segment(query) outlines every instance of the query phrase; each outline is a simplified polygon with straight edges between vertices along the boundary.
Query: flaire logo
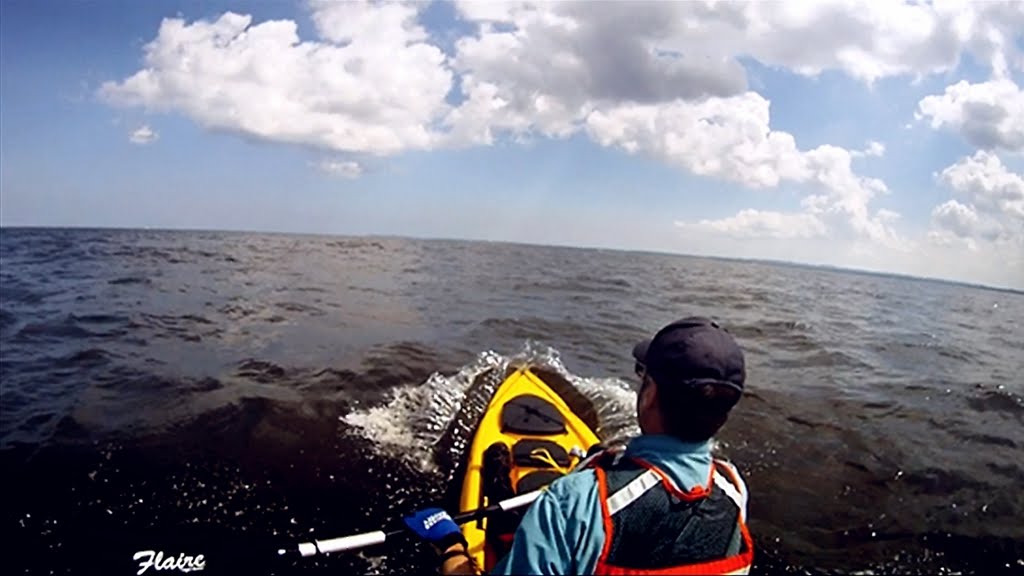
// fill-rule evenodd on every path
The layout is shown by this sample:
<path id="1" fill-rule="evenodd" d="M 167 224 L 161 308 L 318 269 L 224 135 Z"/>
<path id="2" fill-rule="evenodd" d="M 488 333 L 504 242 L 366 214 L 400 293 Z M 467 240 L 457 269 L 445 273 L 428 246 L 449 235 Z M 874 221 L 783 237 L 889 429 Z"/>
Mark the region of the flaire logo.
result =
<path id="1" fill-rule="evenodd" d="M 165 557 L 163 551 L 146 550 L 137 552 L 133 555 L 133 560 L 139 561 L 139 569 L 136 575 L 141 575 L 146 572 L 149 568 L 153 568 L 158 571 L 169 570 L 176 570 L 186 573 L 203 570 L 205 567 L 205 560 L 202 554 L 195 556 L 188 556 L 183 553 L 176 557 L 172 556 Z"/>

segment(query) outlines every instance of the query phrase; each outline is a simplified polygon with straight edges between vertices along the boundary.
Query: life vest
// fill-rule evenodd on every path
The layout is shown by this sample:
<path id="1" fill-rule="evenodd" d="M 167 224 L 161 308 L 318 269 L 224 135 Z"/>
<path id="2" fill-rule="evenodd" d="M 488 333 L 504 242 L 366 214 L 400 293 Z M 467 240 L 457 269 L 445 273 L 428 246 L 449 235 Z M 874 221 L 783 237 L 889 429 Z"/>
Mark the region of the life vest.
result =
<path id="1" fill-rule="evenodd" d="M 753 560 L 753 542 L 746 525 L 747 489 L 736 469 L 727 462 L 714 460 L 708 483 L 684 492 L 661 469 L 639 458 L 626 458 L 620 450 L 599 455 L 586 464 L 596 471 L 606 541 L 595 569 L 596 574 L 620 575 L 715 574 L 748 574 Z"/>

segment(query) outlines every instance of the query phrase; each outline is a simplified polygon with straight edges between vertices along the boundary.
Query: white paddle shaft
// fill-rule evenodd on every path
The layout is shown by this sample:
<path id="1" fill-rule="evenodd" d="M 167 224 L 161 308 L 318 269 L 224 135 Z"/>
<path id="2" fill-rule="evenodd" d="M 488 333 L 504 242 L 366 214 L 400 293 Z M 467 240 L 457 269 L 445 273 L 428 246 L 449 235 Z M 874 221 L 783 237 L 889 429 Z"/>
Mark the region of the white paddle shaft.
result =
<path id="1" fill-rule="evenodd" d="M 386 541 L 386 533 L 383 531 L 372 532 L 324 540 L 318 540 L 313 544 L 308 543 L 304 544 L 300 544 L 300 553 L 304 556 L 310 556 L 316 554 L 318 550 L 321 553 L 330 553 L 360 548 L 382 543 Z"/>

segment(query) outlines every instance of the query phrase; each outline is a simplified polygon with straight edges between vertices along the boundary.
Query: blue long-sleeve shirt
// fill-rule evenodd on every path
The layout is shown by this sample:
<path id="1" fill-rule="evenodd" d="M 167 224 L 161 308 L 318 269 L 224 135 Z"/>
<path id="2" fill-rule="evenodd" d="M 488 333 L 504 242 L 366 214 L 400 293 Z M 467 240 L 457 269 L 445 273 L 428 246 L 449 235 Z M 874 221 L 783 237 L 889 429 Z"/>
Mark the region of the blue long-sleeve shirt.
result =
<path id="1" fill-rule="evenodd" d="M 591 468 L 569 474 L 551 483 L 548 488 L 529 508 L 517 530 L 510 553 L 497 563 L 490 574 L 593 574 L 604 545 L 604 529 L 595 473 Z M 660 468 L 684 491 L 707 482 L 713 465 L 709 442 L 697 443 L 686 443 L 665 435 L 642 435 L 631 440 L 626 447 L 626 456 L 641 458 Z"/>

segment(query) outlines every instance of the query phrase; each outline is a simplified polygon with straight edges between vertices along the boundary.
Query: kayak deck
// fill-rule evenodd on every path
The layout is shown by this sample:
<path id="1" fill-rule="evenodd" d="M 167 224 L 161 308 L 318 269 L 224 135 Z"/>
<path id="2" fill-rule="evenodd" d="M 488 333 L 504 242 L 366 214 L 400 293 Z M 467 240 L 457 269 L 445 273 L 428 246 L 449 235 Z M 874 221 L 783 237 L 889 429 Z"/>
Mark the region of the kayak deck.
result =
<path id="1" fill-rule="evenodd" d="M 529 368 L 521 368 L 506 378 L 492 398 L 478 426 L 468 453 L 460 501 L 460 511 L 476 509 L 513 495 L 508 493 L 498 495 L 494 493 L 495 479 L 486 477 L 494 474 L 495 453 L 502 453 L 507 464 L 499 472 L 508 476 L 506 483 L 515 494 L 523 494 L 543 487 L 571 470 L 587 450 L 600 441 L 589 426 L 572 411 L 563 398 Z M 488 540 L 488 530 L 499 530 L 508 538 L 515 525 L 509 526 L 508 518 L 496 519 L 492 517 L 464 524 L 462 530 L 469 546 L 469 552 L 484 570 L 489 570 L 498 559 L 493 538 Z"/>

